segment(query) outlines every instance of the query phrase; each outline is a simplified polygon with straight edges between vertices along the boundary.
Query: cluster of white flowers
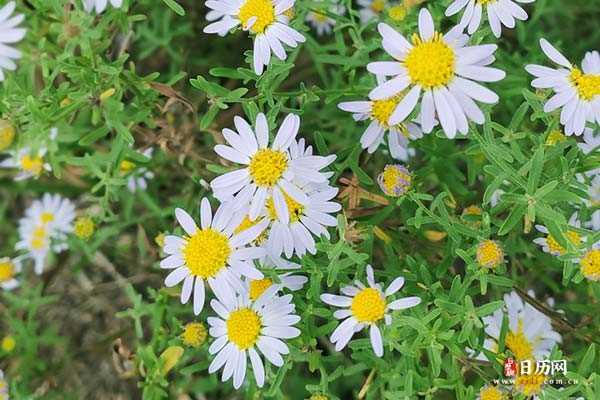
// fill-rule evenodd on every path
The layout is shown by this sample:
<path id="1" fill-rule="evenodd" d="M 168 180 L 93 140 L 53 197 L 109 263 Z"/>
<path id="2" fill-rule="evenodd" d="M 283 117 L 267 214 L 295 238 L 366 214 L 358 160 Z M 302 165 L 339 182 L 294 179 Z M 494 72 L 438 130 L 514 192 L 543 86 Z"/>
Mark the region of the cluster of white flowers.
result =
<path id="1" fill-rule="evenodd" d="M 171 287 L 183 282 L 180 301 L 184 304 L 193 298 L 193 311 L 197 316 L 204 307 L 207 283 L 216 298 L 209 303 L 219 318 L 208 317 L 210 335 L 216 338 L 208 351 L 216 356 L 208 369 L 212 373 L 223 367 L 222 381 L 233 377 L 234 388 L 239 388 L 244 380 L 248 356 L 258 385 L 262 386 L 265 378 L 264 367 L 257 349 L 274 365 L 281 366 L 289 347 L 280 339 L 292 339 L 301 333 L 293 325 L 300 321 L 290 294 L 280 295 L 281 290 L 299 290 L 307 281 L 306 277 L 287 272 L 299 269 L 300 265 L 287 260 L 295 256 L 300 259 L 307 253 L 316 254 L 316 238 L 329 238 L 328 228 L 337 226 L 335 215 L 342 207 L 333 200 L 339 190 L 328 185 L 333 173 L 322 171 L 335 160 L 335 156 L 319 156 L 297 136 L 300 128 L 300 116 L 287 114 L 272 141 L 267 116 L 260 112 L 256 117 L 253 126 L 241 117 L 234 117 L 235 131 L 227 128 L 222 131 L 226 144 L 215 145 L 215 152 L 224 159 L 240 167 L 215 178 L 210 184 L 215 198 L 222 202 L 214 213 L 207 198 L 201 199 L 199 224 L 185 211 L 178 208 L 175 215 L 185 234 L 181 236 L 167 235 L 162 249 L 167 256 L 160 263 L 161 268 L 172 270 L 165 279 L 165 285 Z M 401 278 L 395 280 L 385 292 L 374 282 L 373 271 L 370 265 L 367 270 L 369 289 L 358 282 L 355 290 L 341 289 L 353 297 L 343 297 L 343 302 L 330 302 L 333 297 L 323 296 L 323 301 L 336 305 L 351 306 L 349 311 L 335 315 L 353 316 L 350 321 L 356 321 L 352 329 L 369 325 L 375 353 L 381 357 L 383 350 L 382 335 L 376 324 L 383 319 L 389 324 L 391 320 L 388 311 L 406 308 L 418 304 L 421 300 L 414 298 L 387 303 L 386 298 L 397 292 L 405 281 Z M 350 323 L 346 322 L 331 335 L 339 350 L 351 339 L 346 328 Z M 263 275 L 268 269 L 284 273 Z M 336 338 L 343 333 L 343 346 Z"/>

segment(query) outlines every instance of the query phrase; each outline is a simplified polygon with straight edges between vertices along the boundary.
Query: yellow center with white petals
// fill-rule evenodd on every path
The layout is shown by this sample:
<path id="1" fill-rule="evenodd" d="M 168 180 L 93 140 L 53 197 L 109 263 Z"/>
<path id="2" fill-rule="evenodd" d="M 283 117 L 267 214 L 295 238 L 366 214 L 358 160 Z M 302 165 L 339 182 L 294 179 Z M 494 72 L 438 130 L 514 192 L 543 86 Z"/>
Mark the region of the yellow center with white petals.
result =
<path id="1" fill-rule="evenodd" d="M 562 255 L 566 253 L 566 249 L 560 245 L 552 235 L 548 235 L 546 241 L 547 239 L 547 244 L 549 249 L 551 253 Z M 579 246 L 582 240 L 580 236 L 577 232 L 573 231 L 568 231 L 565 235 L 569 242 L 576 246 Z"/>
<path id="2" fill-rule="evenodd" d="M 404 62 L 413 85 L 419 85 L 425 89 L 431 89 L 440 87 L 449 84 L 455 75 L 455 64 L 456 56 L 454 50 L 446 44 L 441 34 L 436 32 L 430 40 L 424 42 L 417 34 L 413 35 L 412 39 L 414 47 L 409 52 Z"/>
<path id="3" fill-rule="evenodd" d="M 386 306 L 387 305 L 385 299 L 377 289 L 373 288 L 365 288 L 354 296 L 350 309 L 354 317 L 361 323 L 374 323 L 380 320 L 384 317 Z"/>
<path id="4" fill-rule="evenodd" d="M 296 201 L 291 197 L 284 192 L 284 198 L 287 206 L 289 217 L 290 222 L 293 223 L 298 222 L 304 213 L 304 206 Z M 275 206 L 273 198 L 268 198 L 266 204 L 266 206 L 269 217 L 273 221 L 277 219 L 277 215 Z"/>
<path id="5" fill-rule="evenodd" d="M 253 310 L 249 308 L 244 308 L 231 312 L 226 322 L 227 335 L 230 342 L 234 343 L 241 350 L 245 350 L 255 345 L 258 339 L 262 324 L 259 315 Z"/>
<path id="6" fill-rule="evenodd" d="M 0 260 L 0 283 L 3 283 L 8 281 L 14 278 L 15 272 L 15 267 L 13 263 L 9 260 Z"/>
<path id="7" fill-rule="evenodd" d="M 30 244 L 33 250 L 39 250 L 43 249 L 46 245 L 46 241 L 47 231 L 45 226 L 39 226 L 33 230 L 31 241 Z"/>
<path id="8" fill-rule="evenodd" d="M 373 0 L 370 6 L 370 9 L 375 13 L 379 13 L 383 11 L 385 7 L 386 1 L 384 0 Z"/>
<path id="9" fill-rule="evenodd" d="M 587 278 L 594 281 L 600 281 L 600 249 L 592 249 L 585 254 L 582 258 L 580 262 L 582 274 Z"/>
<path id="10" fill-rule="evenodd" d="M 575 68 L 571 71 L 570 78 L 571 82 L 575 87 L 578 93 L 579 97 L 587 101 L 591 101 L 594 97 L 600 95 L 600 75 L 584 74 L 580 69 Z"/>
<path id="11" fill-rule="evenodd" d="M 20 162 L 22 170 L 23 170 L 33 175 L 38 176 L 42 173 L 43 167 L 43 159 L 40 157 L 32 157 L 26 154 L 21 158 Z"/>
<path id="12" fill-rule="evenodd" d="M 181 336 L 183 343 L 191 347 L 198 347 L 203 344 L 206 340 L 207 336 L 207 329 L 202 323 L 196 322 L 185 324 L 184 330 Z"/>
<path id="13" fill-rule="evenodd" d="M 210 228 L 197 230 L 195 234 L 187 238 L 187 242 L 183 250 L 183 257 L 188 268 L 192 275 L 205 279 L 212 278 L 216 276 L 222 268 L 224 268 L 231 252 L 231 248 L 227 237 L 220 233 Z"/>
<path id="14" fill-rule="evenodd" d="M 43 212 L 45 213 L 42 213 L 40 218 L 42 223 L 45 224 L 47 224 L 54 221 L 55 217 L 53 213 L 47 212 Z"/>
<path id="15" fill-rule="evenodd" d="M 410 187 L 412 180 L 412 176 L 404 170 L 400 168 L 395 165 L 387 165 L 381 175 L 382 189 L 384 193 L 390 196 L 397 196 L 403 194 Z"/>
<path id="16" fill-rule="evenodd" d="M 490 240 L 487 240 L 480 243 L 477 248 L 476 254 L 476 258 L 479 264 L 479 265 L 490 268 L 494 268 L 502 262 L 504 256 L 502 248 L 494 241 Z"/>
<path id="17" fill-rule="evenodd" d="M 384 127 L 389 127 L 388 122 L 390 117 L 398 104 L 402 98 L 402 96 L 397 96 L 387 99 L 371 101 L 371 118 L 375 120 Z"/>
<path id="18" fill-rule="evenodd" d="M 0 120 L 0 152 L 6 149 L 13 143 L 15 135 L 15 129 L 11 124 L 4 120 Z"/>
<path id="19" fill-rule="evenodd" d="M 479 394 L 479 396 L 480 400 L 504 400 L 505 398 L 503 393 L 497 387 L 493 386 L 489 386 L 482 388 Z"/>
<path id="20" fill-rule="evenodd" d="M 505 346 L 510 350 L 517 360 L 522 360 L 531 359 L 533 356 L 533 344 L 529 340 L 524 333 L 523 320 L 519 320 L 517 330 L 516 332 L 511 331 L 507 332 L 505 340 Z"/>
<path id="21" fill-rule="evenodd" d="M 270 149 L 260 149 L 252 158 L 249 165 L 249 172 L 254 181 L 258 186 L 265 187 L 272 187 L 278 182 L 288 167 L 288 157 L 284 152 Z"/>
<path id="22" fill-rule="evenodd" d="M 273 282 L 267 278 L 259 279 L 250 281 L 249 288 L 249 296 L 251 300 L 256 300 L 271 286 Z"/>
<path id="23" fill-rule="evenodd" d="M 275 8 L 273 2 L 270 0 L 247 0 L 240 9 L 238 15 L 244 29 L 248 29 L 252 20 L 255 19 L 255 21 L 249 29 L 254 33 L 263 33 L 267 27 L 269 27 L 275 20 Z"/>

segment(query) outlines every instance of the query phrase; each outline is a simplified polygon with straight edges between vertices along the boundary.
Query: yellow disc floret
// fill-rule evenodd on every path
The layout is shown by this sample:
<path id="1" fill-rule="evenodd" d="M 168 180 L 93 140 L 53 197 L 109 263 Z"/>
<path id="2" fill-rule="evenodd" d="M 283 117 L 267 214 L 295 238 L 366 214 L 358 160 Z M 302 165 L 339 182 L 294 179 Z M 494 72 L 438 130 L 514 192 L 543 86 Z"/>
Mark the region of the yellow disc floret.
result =
<path id="1" fill-rule="evenodd" d="M 386 195 L 396 197 L 404 195 L 410 188 L 412 181 L 412 177 L 409 171 L 404 166 L 398 165 L 386 165 L 383 172 L 378 177 L 378 183 L 381 189 Z"/>
<path id="2" fill-rule="evenodd" d="M 41 250 L 46 246 L 47 242 L 47 230 L 45 226 L 38 226 L 33 230 L 30 244 L 33 250 Z"/>
<path id="3" fill-rule="evenodd" d="M 198 322 L 194 322 L 186 324 L 182 333 L 181 336 L 182 341 L 187 345 L 191 347 L 198 347 L 202 345 L 206 341 L 207 335 L 207 329 L 202 323 Z"/>
<path id="4" fill-rule="evenodd" d="M 371 101 L 371 118 L 375 120 L 384 127 L 389 127 L 388 123 L 389 119 L 399 102 L 402 98 L 402 96 L 397 96 L 387 99 Z"/>
<path id="5" fill-rule="evenodd" d="M 269 278 L 262 279 L 252 280 L 249 285 L 249 296 L 251 300 L 255 300 L 259 298 L 273 283 Z"/>
<path id="6" fill-rule="evenodd" d="M 8 353 L 14 350 L 16 346 L 16 341 L 14 337 L 9 335 L 3 338 L 0 346 L 4 352 Z"/>
<path id="7" fill-rule="evenodd" d="M 567 140 L 567 138 L 564 134 L 564 133 L 559 130 L 554 130 L 548 134 L 545 144 L 550 146 L 563 142 Z"/>
<path id="8" fill-rule="evenodd" d="M 479 395 L 479 399 L 482 400 L 503 400 L 507 397 L 505 397 L 503 392 L 495 386 L 486 386 L 481 389 Z"/>
<path id="9" fill-rule="evenodd" d="M 187 242 L 183 250 L 183 256 L 187 266 L 192 275 L 205 279 L 215 277 L 220 270 L 225 266 L 231 252 L 229 242 L 226 236 L 210 228 L 199 230 L 190 237 L 187 238 Z"/>
<path id="10" fill-rule="evenodd" d="M 275 8 L 273 2 L 270 0 L 247 0 L 240 9 L 238 16 L 245 30 L 249 28 L 254 33 L 263 33 L 267 27 L 269 27 L 275 20 Z M 250 23 L 254 20 L 253 24 Z"/>
<path id="11" fill-rule="evenodd" d="M 127 174 L 133 170 L 135 169 L 136 165 L 135 163 L 127 160 L 123 160 L 119 165 L 119 169 L 120 171 L 123 175 Z"/>
<path id="12" fill-rule="evenodd" d="M 249 308 L 244 308 L 231 312 L 226 322 L 227 334 L 229 341 L 235 344 L 241 350 L 245 350 L 253 346 L 257 342 L 262 324 L 260 318 L 256 312 Z"/>
<path id="13" fill-rule="evenodd" d="M 478 245 L 476 253 L 476 258 L 479 264 L 484 267 L 493 268 L 502 263 L 504 255 L 502 248 L 495 241 L 489 240 L 485 240 Z"/>
<path id="14" fill-rule="evenodd" d="M 373 0 L 370 5 L 370 9 L 375 13 L 377 14 L 382 12 L 384 10 L 386 3 L 386 1 L 384 0 Z"/>
<path id="15" fill-rule="evenodd" d="M 542 386 L 546 380 L 546 376 L 542 374 L 535 374 L 533 373 L 528 375 L 517 374 L 515 378 L 515 385 L 519 391 L 527 396 L 533 396 L 540 393 Z M 536 361 L 532 360 L 534 366 Z"/>
<path id="16" fill-rule="evenodd" d="M 600 249 L 592 249 L 586 253 L 583 257 L 580 262 L 582 274 L 588 279 L 595 281 L 600 281 Z"/>
<path id="17" fill-rule="evenodd" d="M 25 171 L 35 176 L 41 175 L 43 168 L 43 159 L 37 155 L 33 157 L 28 154 L 25 154 L 20 161 L 21 168 Z"/>
<path id="18" fill-rule="evenodd" d="M 304 212 L 304 206 L 299 203 L 292 198 L 284 192 L 284 197 L 288 210 L 290 222 L 293 223 L 298 222 L 302 216 Z M 268 198 L 266 204 L 266 206 L 269 217 L 273 221 L 277 219 L 277 215 L 273 198 Z"/>
<path id="19" fill-rule="evenodd" d="M 284 152 L 270 149 L 261 149 L 253 156 L 249 165 L 250 174 L 256 184 L 263 187 L 272 187 L 277 183 L 287 169 L 288 163 L 288 157 Z"/>
<path id="20" fill-rule="evenodd" d="M 2 258 L 4 259 L 0 259 L 0 283 L 3 283 L 8 281 L 14 278 L 15 272 L 15 267 L 13 263 L 10 259 L 6 258 Z"/>
<path id="21" fill-rule="evenodd" d="M 566 253 L 566 249 L 560 245 L 552 235 L 548 235 L 547 239 L 546 239 L 548 247 L 551 253 L 554 254 L 562 255 Z M 580 236 L 577 232 L 573 231 L 568 231 L 565 235 L 570 243 L 576 246 L 580 244 L 582 240 Z"/>
<path id="22" fill-rule="evenodd" d="M 389 17 L 393 20 L 397 22 L 400 22 L 404 20 L 407 14 L 407 10 L 405 6 L 400 4 L 399 4 L 389 8 L 388 13 Z"/>
<path id="23" fill-rule="evenodd" d="M 531 359 L 533 356 L 533 345 L 525 335 L 523 326 L 524 326 L 523 320 L 519 319 L 518 324 L 517 331 L 515 332 L 511 331 L 507 332 L 505 340 L 506 347 L 510 350 L 517 360 L 522 360 Z"/>
<path id="24" fill-rule="evenodd" d="M 0 120 L 0 152 L 6 149 L 13 143 L 15 135 L 15 129 L 10 123 L 5 120 Z"/>
<path id="25" fill-rule="evenodd" d="M 49 212 L 43 212 L 40 217 L 41 221 L 43 224 L 47 224 L 53 222 L 55 219 L 55 217 L 53 213 Z"/>
<path id="26" fill-rule="evenodd" d="M 322 394 L 314 394 L 308 399 L 311 400 L 329 400 L 327 396 Z"/>
<path id="27" fill-rule="evenodd" d="M 95 230 L 95 226 L 94 222 L 91 218 L 86 216 L 82 216 L 77 218 L 74 224 L 74 234 L 78 237 L 83 240 L 87 240 L 93 235 Z"/>
<path id="28" fill-rule="evenodd" d="M 455 73 L 455 53 L 453 49 L 446 44 L 441 34 L 436 32 L 432 38 L 425 42 L 415 33 L 412 38 L 414 46 L 409 52 L 404 62 L 412 83 L 416 85 L 419 85 L 425 89 L 430 89 L 448 85 L 453 78 Z"/>
<path id="29" fill-rule="evenodd" d="M 354 317 L 361 323 L 374 323 L 380 320 L 384 317 L 385 310 L 387 305 L 385 300 L 381 293 L 376 288 L 365 288 L 355 295 L 352 301 L 351 307 L 351 311 Z"/>
<path id="30" fill-rule="evenodd" d="M 591 101 L 596 96 L 600 95 L 600 75 L 584 74 L 580 69 L 575 68 L 571 71 L 570 78 L 571 82 L 575 87 L 578 93 L 579 97 L 587 101 Z"/>

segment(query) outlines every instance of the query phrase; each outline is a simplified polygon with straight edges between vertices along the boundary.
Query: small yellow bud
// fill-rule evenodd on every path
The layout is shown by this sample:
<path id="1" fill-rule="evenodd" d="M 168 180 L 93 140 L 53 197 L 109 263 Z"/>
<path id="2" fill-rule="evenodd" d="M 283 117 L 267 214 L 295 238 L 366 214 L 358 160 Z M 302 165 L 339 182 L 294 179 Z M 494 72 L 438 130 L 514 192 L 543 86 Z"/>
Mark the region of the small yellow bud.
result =
<path id="1" fill-rule="evenodd" d="M 397 22 L 400 22 L 404 20 L 407 14 L 407 10 L 406 9 L 403 5 L 399 4 L 389 8 L 388 13 L 389 17 L 393 20 Z"/>
<path id="2" fill-rule="evenodd" d="M 154 239 L 155 243 L 162 249 L 163 248 L 165 244 L 165 239 L 166 235 L 164 232 L 160 232 Z"/>
<path id="3" fill-rule="evenodd" d="M 92 236 L 95 231 L 95 223 L 90 217 L 84 216 L 82 217 L 78 217 L 75 222 L 74 227 L 74 234 L 78 237 L 83 240 L 88 240 Z"/>
<path id="4" fill-rule="evenodd" d="M 588 279 L 594 281 L 600 281 L 600 249 L 592 249 L 586 253 L 583 257 L 580 262 L 582 274 Z"/>
<path id="5" fill-rule="evenodd" d="M 376 225 L 373 229 L 373 231 L 374 235 L 385 243 L 388 244 L 392 241 L 391 237 L 384 231 L 380 228 L 377 226 Z"/>
<path id="6" fill-rule="evenodd" d="M 311 400 L 329 400 L 329 399 L 326 395 L 320 394 L 314 394 L 308 399 Z"/>
<path id="7" fill-rule="evenodd" d="M 438 242 L 442 240 L 447 236 L 446 232 L 437 231 L 433 230 L 428 230 L 424 232 L 425 237 L 430 241 L 433 242 Z"/>
<path id="8" fill-rule="evenodd" d="M 567 140 L 567 137 L 559 130 L 554 130 L 548 134 L 545 144 L 549 146 L 555 145 L 559 143 L 563 142 Z"/>
<path id="9" fill-rule="evenodd" d="M 162 367 L 161 371 L 163 375 L 166 375 L 177 363 L 185 351 L 182 347 L 178 346 L 170 346 L 160 355 L 160 359 L 162 362 Z"/>
<path id="10" fill-rule="evenodd" d="M 504 261 L 504 254 L 502 249 L 498 243 L 494 241 L 490 240 L 485 240 L 478 245 L 476 253 L 476 259 L 480 266 L 490 268 L 494 268 L 500 264 Z"/>
<path id="11" fill-rule="evenodd" d="M 0 120 L 0 151 L 7 149 L 13 143 L 15 136 L 15 130 L 13 126 L 8 121 L 4 120 Z"/>
<path id="12" fill-rule="evenodd" d="M 397 164 L 393 165 L 388 163 L 385 167 L 382 173 L 378 177 L 377 181 L 381 189 L 386 195 L 394 197 L 399 197 L 405 194 L 409 190 L 412 183 L 412 176 L 408 169 L 401 165 Z"/>
<path id="13" fill-rule="evenodd" d="M 99 98 L 101 102 L 103 102 L 114 95 L 116 91 L 114 88 L 111 88 L 107 90 L 100 94 Z"/>
<path id="14" fill-rule="evenodd" d="M 14 350 L 16 346 L 16 341 L 14 337 L 9 335 L 5 337 L 4 337 L 1 343 L 1 347 L 4 352 L 8 353 Z"/>
<path id="15" fill-rule="evenodd" d="M 289 7 L 285 12 L 284 10 L 283 15 L 287 17 L 290 22 L 295 16 L 295 11 L 293 7 Z"/>
<path id="16" fill-rule="evenodd" d="M 62 108 L 67 106 L 71 104 L 72 104 L 72 100 L 67 97 L 65 97 L 60 103 L 60 107 Z"/>
<path id="17" fill-rule="evenodd" d="M 202 323 L 196 322 L 185 324 L 184 330 L 181 335 L 181 339 L 185 345 L 196 348 L 202 345 L 206 341 L 207 337 L 207 329 Z"/>

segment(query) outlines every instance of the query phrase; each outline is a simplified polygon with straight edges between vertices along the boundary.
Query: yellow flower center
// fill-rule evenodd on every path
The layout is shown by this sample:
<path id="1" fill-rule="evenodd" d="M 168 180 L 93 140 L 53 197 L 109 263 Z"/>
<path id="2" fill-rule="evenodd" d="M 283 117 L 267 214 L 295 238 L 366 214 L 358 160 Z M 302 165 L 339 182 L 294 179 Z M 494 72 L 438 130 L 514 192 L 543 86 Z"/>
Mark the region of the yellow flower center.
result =
<path id="1" fill-rule="evenodd" d="M 271 25 L 275 20 L 275 9 L 272 0 L 247 0 L 240 9 L 238 16 L 243 25 L 244 29 L 248 29 L 251 19 L 256 19 L 250 30 L 254 33 L 263 33 L 267 27 Z"/>
<path id="2" fill-rule="evenodd" d="M 383 11 L 385 7 L 386 1 L 384 0 L 373 0 L 370 6 L 370 9 L 375 13 L 379 13 Z"/>
<path id="3" fill-rule="evenodd" d="M 376 100 L 371 102 L 371 118 L 379 122 L 379 124 L 386 128 L 389 127 L 388 122 L 390 117 L 398 104 L 401 100 L 403 96 L 396 96 L 388 99 Z"/>
<path id="4" fill-rule="evenodd" d="M 49 212 L 45 212 L 41 214 L 41 221 L 43 224 L 47 224 L 54 221 L 55 218 L 53 214 Z"/>
<path id="5" fill-rule="evenodd" d="M 13 263 L 9 260 L 0 260 L 0 283 L 3 283 L 13 279 L 15 272 L 15 268 Z"/>
<path id="6" fill-rule="evenodd" d="M 404 20 L 407 14 L 407 10 L 404 6 L 399 4 L 392 7 L 388 9 L 388 14 L 393 21 L 399 22 Z"/>
<path id="7" fill-rule="evenodd" d="M 15 129 L 11 124 L 4 120 L 0 120 L 0 152 L 6 149 L 13 143 L 15 135 Z"/>
<path id="8" fill-rule="evenodd" d="M 198 322 L 190 323 L 184 326 L 184 330 L 181 335 L 182 341 L 187 345 L 193 347 L 198 347 L 202 345 L 206 341 L 207 335 L 207 329 L 203 324 Z"/>
<path id="9" fill-rule="evenodd" d="M 396 165 L 387 165 L 384 169 L 383 173 L 379 175 L 378 180 L 380 187 L 385 194 L 389 196 L 400 196 L 406 193 L 412 182 L 412 178 L 409 172 L 403 167 Z"/>
<path id="10" fill-rule="evenodd" d="M 120 172 L 125 175 L 135 169 L 136 165 L 136 164 L 132 162 L 127 160 L 122 160 L 119 166 L 119 168 Z"/>
<path id="11" fill-rule="evenodd" d="M 264 187 L 272 187 L 277 183 L 284 173 L 288 165 L 288 157 L 284 152 L 270 149 L 261 149 L 253 156 L 249 165 L 250 174 L 257 185 Z"/>
<path id="12" fill-rule="evenodd" d="M 205 279 L 215 277 L 220 270 L 225 266 L 231 252 L 231 249 L 227 237 L 220 233 L 209 228 L 210 229 L 200 229 L 193 235 L 187 239 L 187 242 L 183 250 L 183 254 L 186 264 L 192 275 Z"/>
<path id="13" fill-rule="evenodd" d="M 297 202 L 295 200 L 285 193 L 284 192 L 284 197 L 288 210 L 290 222 L 293 223 L 298 222 L 302 216 L 304 212 L 304 206 Z M 266 206 L 269 217 L 273 221 L 277 219 L 277 215 L 275 207 L 273 198 L 268 198 L 266 204 Z"/>
<path id="14" fill-rule="evenodd" d="M 581 266 L 581 270 L 584 276 L 589 279 L 596 281 L 600 281 L 600 249 L 593 249 L 586 253 L 580 262 Z"/>
<path id="15" fill-rule="evenodd" d="M 92 219 L 88 217 L 80 217 L 75 221 L 74 228 L 74 234 L 81 239 L 86 240 L 90 238 L 93 234 L 95 230 L 95 225 Z"/>
<path id="16" fill-rule="evenodd" d="M 269 278 L 263 278 L 265 279 L 251 280 L 249 287 L 249 295 L 251 300 L 255 300 L 259 298 L 273 283 Z"/>
<path id="17" fill-rule="evenodd" d="M 570 77 L 571 81 L 576 88 L 580 98 L 588 101 L 592 100 L 595 96 L 600 95 L 600 75 L 584 74 L 580 69 L 574 68 L 571 72 Z"/>
<path id="18" fill-rule="evenodd" d="M 42 172 L 43 168 L 43 159 L 37 156 L 32 158 L 30 155 L 26 154 L 20 160 L 21 164 L 21 168 L 25 171 L 30 173 L 38 177 Z"/>
<path id="19" fill-rule="evenodd" d="M 384 298 L 376 288 L 365 288 L 355 295 L 352 301 L 351 307 L 351 311 L 354 317 L 361 323 L 375 323 L 383 318 L 387 304 Z"/>
<path id="20" fill-rule="evenodd" d="M 515 381 L 515 385 L 521 392 L 527 396 L 532 396 L 540 393 L 542 385 L 545 383 L 546 375 L 532 373 L 528 375 L 517 374 Z M 532 360 L 533 365 L 535 365 L 535 361 Z"/>
<path id="21" fill-rule="evenodd" d="M 495 241 L 489 240 L 481 242 L 478 246 L 476 254 L 476 258 L 478 262 L 481 266 L 492 268 L 497 266 L 502 262 L 504 254 L 502 249 Z"/>
<path id="22" fill-rule="evenodd" d="M 236 311 L 232 312 L 226 322 L 227 333 L 229 341 L 237 345 L 240 350 L 245 350 L 253 346 L 257 342 L 262 324 L 260 318 L 256 312 L 249 308 L 243 308 Z"/>
<path id="23" fill-rule="evenodd" d="M 523 321 L 519 319 L 518 324 L 517 332 L 510 331 L 506 333 L 505 343 L 506 347 L 511 351 L 517 360 L 522 360 L 531 359 L 533 356 L 533 346 L 525 335 L 523 327 Z"/>
<path id="24" fill-rule="evenodd" d="M 44 248 L 46 244 L 46 238 L 47 232 L 45 226 L 38 226 L 38 227 L 34 229 L 31 240 L 31 246 L 33 250 L 40 250 Z"/>
<path id="25" fill-rule="evenodd" d="M 8 353 L 9 352 L 13 351 L 16 346 L 16 341 L 14 337 L 9 335 L 9 336 L 4 337 L 2 341 L 0 346 L 4 352 Z"/>
<path id="26" fill-rule="evenodd" d="M 419 85 L 425 89 L 430 89 L 448 85 L 453 78 L 455 71 L 455 52 L 444 41 L 443 36 L 437 31 L 429 41 L 423 42 L 417 34 L 414 34 L 412 39 L 414 46 L 409 52 L 406 58 L 405 63 L 410 79 L 413 84 Z"/>
<path id="27" fill-rule="evenodd" d="M 547 243 L 549 250 L 553 253 L 557 254 L 562 255 L 566 253 L 566 249 L 560 245 L 552 235 L 548 235 L 547 239 Z M 568 231 L 565 236 L 567 237 L 568 241 L 572 243 L 573 245 L 578 246 L 581 242 L 581 237 L 577 232 L 573 231 Z"/>
<path id="28" fill-rule="evenodd" d="M 328 16 L 322 13 L 318 12 L 312 12 L 312 15 L 315 21 L 321 23 L 326 23 L 328 20 Z"/>
<path id="29" fill-rule="evenodd" d="M 479 394 L 479 396 L 480 400 L 502 400 L 505 398 L 503 392 L 498 389 L 497 387 L 493 386 L 488 386 L 483 388 L 482 388 Z"/>
<path id="30" fill-rule="evenodd" d="M 482 5 L 484 6 L 495 2 L 498 0 L 477 0 L 477 3 Z"/>
<path id="31" fill-rule="evenodd" d="M 555 130 L 551 132 L 550 133 L 547 137 L 545 144 L 550 146 L 559 143 L 563 142 L 567 140 L 566 136 L 559 130 Z"/>

